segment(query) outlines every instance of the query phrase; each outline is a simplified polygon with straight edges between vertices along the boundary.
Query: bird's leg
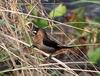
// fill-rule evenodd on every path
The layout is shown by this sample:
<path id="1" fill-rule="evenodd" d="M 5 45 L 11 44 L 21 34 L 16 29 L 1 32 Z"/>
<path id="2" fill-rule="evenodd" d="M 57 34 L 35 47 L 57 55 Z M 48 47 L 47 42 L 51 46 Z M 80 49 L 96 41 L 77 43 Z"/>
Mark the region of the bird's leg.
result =
<path id="1" fill-rule="evenodd" d="M 46 62 L 50 62 L 52 57 L 52 54 L 50 54 L 49 57 L 46 58 Z"/>
<path id="2" fill-rule="evenodd" d="M 53 58 L 52 57 L 52 54 L 50 54 L 48 58 L 49 59 Z"/>

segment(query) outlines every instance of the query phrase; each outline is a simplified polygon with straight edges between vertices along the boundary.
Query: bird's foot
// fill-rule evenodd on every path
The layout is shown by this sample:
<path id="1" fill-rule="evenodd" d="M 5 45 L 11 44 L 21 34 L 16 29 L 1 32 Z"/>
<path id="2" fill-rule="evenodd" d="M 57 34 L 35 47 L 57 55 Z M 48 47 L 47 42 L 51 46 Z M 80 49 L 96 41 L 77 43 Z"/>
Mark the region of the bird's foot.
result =
<path id="1" fill-rule="evenodd" d="M 52 61 L 51 57 L 52 59 L 52 54 L 50 54 L 50 56 L 45 59 L 46 64 L 47 63 Z"/>

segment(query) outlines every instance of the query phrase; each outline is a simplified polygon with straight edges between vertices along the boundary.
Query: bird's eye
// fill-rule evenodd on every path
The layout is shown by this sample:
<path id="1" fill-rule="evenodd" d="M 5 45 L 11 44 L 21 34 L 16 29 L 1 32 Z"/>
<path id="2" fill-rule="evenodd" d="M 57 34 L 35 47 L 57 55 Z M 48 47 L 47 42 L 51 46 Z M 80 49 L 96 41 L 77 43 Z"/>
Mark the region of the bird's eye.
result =
<path id="1" fill-rule="evenodd" d="M 32 35 L 36 35 L 37 31 L 32 31 Z"/>
<path id="2" fill-rule="evenodd" d="M 32 32 L 36 34 L 37 32 L 38 31 L 34 31 Z"/>

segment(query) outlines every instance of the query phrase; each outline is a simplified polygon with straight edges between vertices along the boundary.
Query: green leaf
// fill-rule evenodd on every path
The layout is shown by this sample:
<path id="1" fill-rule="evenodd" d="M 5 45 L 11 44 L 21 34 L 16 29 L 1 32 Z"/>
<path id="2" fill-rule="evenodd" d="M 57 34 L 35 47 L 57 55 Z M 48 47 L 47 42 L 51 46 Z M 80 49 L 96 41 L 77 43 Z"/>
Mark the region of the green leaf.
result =
<path id="1" fill-rule="evenodd" d="M 91 49 L 88 53 L 89 60 L 95 63 L 96 65 L 97 63 L 100 59 L 100 48 L 96 48 L 98 49 L 91 51 Z"/>
<path id="2" fill-rule="evenodd" d="M 44 28 L 44 27 L 48 26 L 48 21 L 47 20 L 39 19 L 33 19 L 34 23 L 39 27 Z M 29 4 L 28 9 L 31 10 L 31 14 L 37 16 L 38 16 L 38 8 L 33 8 L 35 7 L 31 4 Z"/>
<path id="3" fill-rule="evenodd" d="M 37 19 L 37 21 L 35 23 L 38 27 L 43 28 L 47 26 L 48 26 L 48 21 L 46 20 L 41 19 Z"/>
<path id="4" fill-rule="evenodd" d="M 57 6 L 59 7 L 57 7 L 50 12 L 49 15 L 52 19 L 52 17 L 56 17 L 63 16 L 67 11 L 67 9 L 65 5 L 61 4 L 59 5 Z"/>
<path id="5" fill-rule="evenodd" d="M 31 11 L 31 14 L 37 16 L 38 12 L 37 8 L 33 8 L 35 7 L 31 4 L 28 5 L 28 10 Z"/>

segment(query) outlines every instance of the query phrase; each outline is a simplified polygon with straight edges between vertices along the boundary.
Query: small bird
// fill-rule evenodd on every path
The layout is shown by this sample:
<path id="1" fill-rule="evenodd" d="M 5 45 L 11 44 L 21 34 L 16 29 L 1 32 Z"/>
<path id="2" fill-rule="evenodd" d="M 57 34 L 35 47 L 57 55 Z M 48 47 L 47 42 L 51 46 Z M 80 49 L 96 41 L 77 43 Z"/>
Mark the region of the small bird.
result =
<path id="1" fill-rule="evenodd" d="M 40 28 L 39 28 L 34 25 L 32 29 L 32 35 L 34 36 L 33 39 L 33 46 L 37 47 L 39 49 L 48 53 L 54 54 L 52 53 L 54 53 L 58 50 L 66 48 L 73 48 L 70 46 L 62 45 L 53 40 L 51 40 L 51 39 L 44 29 Z"/>

